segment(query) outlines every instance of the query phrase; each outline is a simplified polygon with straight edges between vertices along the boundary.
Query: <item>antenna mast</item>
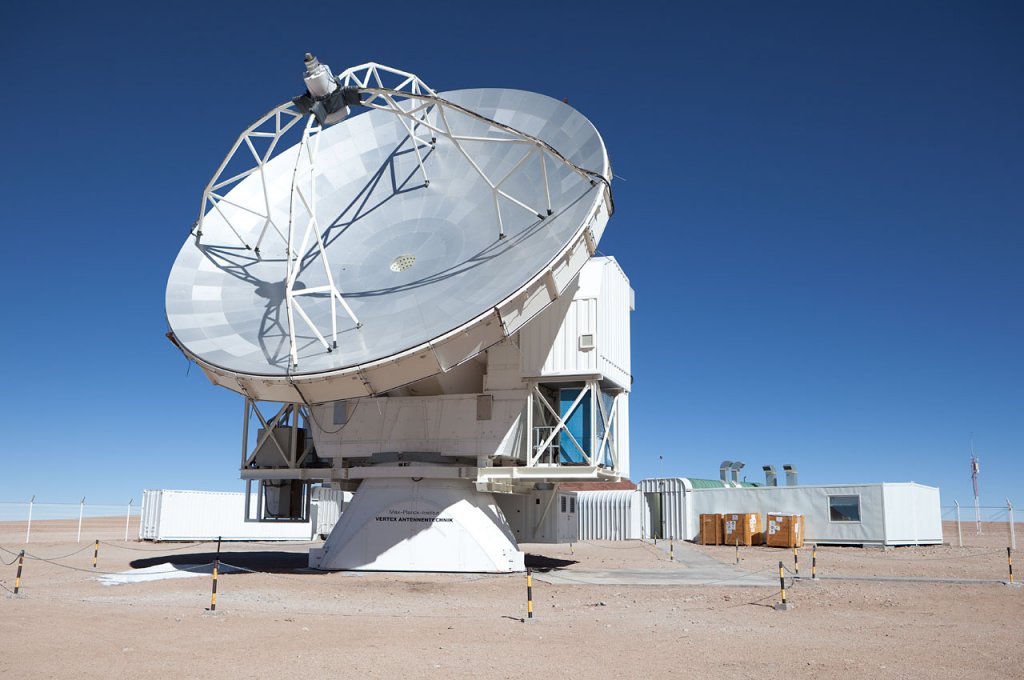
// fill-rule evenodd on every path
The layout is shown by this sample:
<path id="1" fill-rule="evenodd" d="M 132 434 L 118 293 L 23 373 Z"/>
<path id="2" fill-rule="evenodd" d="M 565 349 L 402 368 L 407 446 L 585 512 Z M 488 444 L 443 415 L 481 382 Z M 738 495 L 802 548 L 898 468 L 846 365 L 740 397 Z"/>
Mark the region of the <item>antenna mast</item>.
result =
<path id="1" fill-rule="evenodd" d="M 976 531 L 978 535 L 982 535 L 982 522 L 979 498 L 978 484 L 979 462 L 975 454 L 972 436 L 971 443 L 971 473 L 973 489 L 976 526 Z"/>

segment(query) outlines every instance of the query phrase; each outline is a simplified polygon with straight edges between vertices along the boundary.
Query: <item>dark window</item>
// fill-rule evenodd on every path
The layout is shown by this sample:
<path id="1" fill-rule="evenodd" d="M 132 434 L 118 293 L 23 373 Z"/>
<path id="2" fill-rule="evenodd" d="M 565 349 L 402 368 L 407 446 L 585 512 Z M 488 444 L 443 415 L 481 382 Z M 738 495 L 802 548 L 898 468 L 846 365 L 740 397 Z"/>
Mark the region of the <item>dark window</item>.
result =
<path id="1" fill-rule="evenodd" d="M 566 507 L 567 503 L 566 496 L 562 495 L 560 498 L 560 502 L 561 506 L 560 511 L 563 513 L 567 512 L 566 511 Z"/>
<path id="2" fill-rule="evenodd" d="M 843 496 L 829 496 L 829 505 L 830 521 L 835 522 L 861 522 L 860 501 L 860 497 L 855 495 L 845 495 Z"/>

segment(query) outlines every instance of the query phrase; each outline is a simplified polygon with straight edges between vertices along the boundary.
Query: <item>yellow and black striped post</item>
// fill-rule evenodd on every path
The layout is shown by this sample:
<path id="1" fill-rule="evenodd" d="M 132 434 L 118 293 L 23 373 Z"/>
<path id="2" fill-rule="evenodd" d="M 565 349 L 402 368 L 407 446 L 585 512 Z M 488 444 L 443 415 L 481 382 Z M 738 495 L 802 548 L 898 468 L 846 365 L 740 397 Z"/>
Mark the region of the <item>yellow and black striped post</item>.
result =
<path id="1" fill-rule="evenodd" d="M 533 616 L 532 582 L 532 572 L 528 567 L 527 572 L 527 618 L 532 620 Z"/>
<path id="2" fill-rule="evenodd" d="M 14 594 L 17 595 L 20 589 L 21 578 L 22 574 L 24 559 L 25 552 L 26 551 L 22 550 L 19 555 L 18 565 L 16 573 L 16 577 L 14 590 Z"/>
<path id="3" fill-rule="evenodd" d="M 738 565 L 740 561 L 739 555 L 739 551 L 738 538 L 735 543 L 735 563 Z"/>
<path id="4" fill-rule="evenodd" d="M 799 565 L 798 550 L 795 546 L 793 549 L 794 565 L 794 573 L 796 577 L 799 577 Z"/>
<path id="5" fill-rule="evenodd" d="M 782 561 L 780 561 L 779 564 L 780 589 L 781 595 L 781 603 L 784 607 L 787 603 L 785 586 L 784 575 L 784 567 Z"/>
<path id="6" fill-rule="evenodd" d="M 812 545 L 812 580 L 816 580 L 817 576 L 816 575 L 816 553 L 817 547 L 816 543 Z"/>
<path id="7" fill-rule="evenodd" d="M 95 541 L 94 550 L 93 567 L 94 569 L 97 567 L 98 557 L 99 545 L 99 541 L 97 538 Z"/>
<path id="8" fill-rule="evenodd" d="M 217 598 L 217 588 L 219 565 L 219 559 L 215 559 L 213 564 L 212 581 L 212 587 L 210 611 L 215 613 Z"/>
<path id="9" fill-rule="evenodd" d="M 674 561 L 674 546 L 673 541 L 670 537 L 669 544 L 669 555 L 670 561 Z"/>
<path id="10" fill-rule="evenodd" d="M 1009 574 L 1009 581 L 1010 585 L 1014 584 L 1013 570 L 1012 555 L 1012 548 L 1007 546 L 1007 551 Z"/>

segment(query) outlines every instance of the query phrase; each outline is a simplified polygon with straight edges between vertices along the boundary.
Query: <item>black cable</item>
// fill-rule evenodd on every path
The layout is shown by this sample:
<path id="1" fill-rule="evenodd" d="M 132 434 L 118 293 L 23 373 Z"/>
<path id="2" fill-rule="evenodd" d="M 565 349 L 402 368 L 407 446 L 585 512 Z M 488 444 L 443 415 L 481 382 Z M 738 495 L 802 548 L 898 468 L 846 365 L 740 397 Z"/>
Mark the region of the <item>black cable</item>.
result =
<path id="1" fill-rule="evenodd" d="M 81 553 L 93 547 L 92 545 L 88 545 L 74 552 L 64 555 L 46 558 L 27 552 L 25 554 L 27 558 L 38 560 L 58 560 L 67 558 Z"/>

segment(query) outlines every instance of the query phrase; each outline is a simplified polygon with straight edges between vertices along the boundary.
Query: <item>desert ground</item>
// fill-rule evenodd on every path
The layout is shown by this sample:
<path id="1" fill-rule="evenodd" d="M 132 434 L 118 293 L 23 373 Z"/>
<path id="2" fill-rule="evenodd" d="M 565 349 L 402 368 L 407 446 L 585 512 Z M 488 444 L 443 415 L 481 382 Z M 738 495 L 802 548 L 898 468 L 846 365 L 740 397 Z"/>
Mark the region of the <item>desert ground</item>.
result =
<path id="1" fill-rule="evenodd" d="M 304 569 L 309 544 L 235 543 L 222 545 L 216 611 L 210 612 L 214 543 L 147 543 L 123 540 L 124 518 L 112 518 L 78 542 L 69 523 L 33 524 L 31 543 L 24 545 L 24 524 L 0 524 L 0 675 L 4 678 L 211 678 L 215 677 L 376 678 L 520 678 L 525 676 L 609 678 L 657 677 L 762 678 L 1024 678 L 1024 591 L 1008 584 L 1007 531 L 994 526 L 959 547 L 954 528 L 952 545 L 887 549 L 821 546 L 817 551 L 817 580 L 810 579 L 811 546 L 799 550 L 800 578 L 794 579 L 792 550 L 748 546 L 736 548 L 632 541 L 522 546 L 533 566 L 534 619 L 527 620 L 525 575 L 310 572 Z M 709 560 L 750 575 L 751 586 L 681 583 L 696 563 Z M 203 573 L 195 577 L 106 585 L 98 579 L 170 562 Z M 779 561 L 785 565 L 789 611 L 777 611 Z M 13 595 L 17 552 L 27 549 L 19 595 Z M 95 570 L 93 534 L 104 534 Z M 603 585 L 585 582 L 595 572 L 605 575 Z M 630 585 L 638 573 L 656 585 Z"/>

